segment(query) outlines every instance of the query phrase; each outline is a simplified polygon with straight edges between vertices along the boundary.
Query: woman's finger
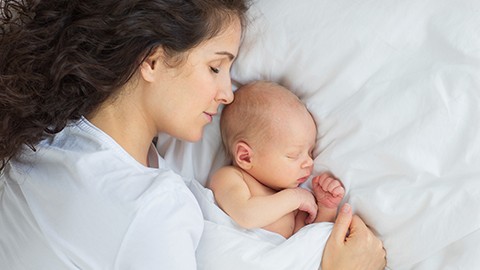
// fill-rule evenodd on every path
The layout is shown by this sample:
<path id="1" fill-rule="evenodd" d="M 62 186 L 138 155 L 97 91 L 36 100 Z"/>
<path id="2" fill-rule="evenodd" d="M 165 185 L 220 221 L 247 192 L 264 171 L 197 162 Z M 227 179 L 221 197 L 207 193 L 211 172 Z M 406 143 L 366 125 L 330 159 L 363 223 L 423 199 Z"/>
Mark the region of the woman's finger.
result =
<path id="1" fill-rule="evenodd" d="M 352 220 L 352 213 L 351 206 L 347 203 L 342 206 L 342 207 L 338 214 L 330 237 L 336 242 L 339 243 L 344 243 L 344 242 Z"/>

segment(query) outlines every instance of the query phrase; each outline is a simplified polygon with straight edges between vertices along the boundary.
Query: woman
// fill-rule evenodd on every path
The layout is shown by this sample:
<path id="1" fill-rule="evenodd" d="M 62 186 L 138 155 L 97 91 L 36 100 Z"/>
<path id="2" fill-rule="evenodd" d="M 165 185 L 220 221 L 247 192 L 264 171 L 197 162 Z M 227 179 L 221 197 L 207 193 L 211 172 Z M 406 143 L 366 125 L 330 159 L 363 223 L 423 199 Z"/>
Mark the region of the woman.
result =
<path id="1" fill-rule="evenodd" d="M 229 69 L 238 51 L 247 3 L 239 0 L 196 0 L 192 1 L 154 0 L 69 0 L 27 1 L 4 0 L 1 4 L 2 26 L 0 45 L 0 154 L 2 173 L 0 184 L 0 269 L 196 269 L 195 250 L 203 228 L 202 214 L 194 198 L 179 176 L 168 168 L 151 143 L 157 133 L 166 133 L 184 140 L 195 141 L 201 139 L 203 127 L 211 121 L 220 105 L 232 102 Z M 331 240 L 330 253 L 324 260 L 325 269 L 339 263 L 364 266 L 343 243 Z M 371 232 L 365 227 L 365 232 L 354 239 L 365 243 L 361 254 L 380 265 L 383 261 L 379 255 L 378 240 L 371 237 Z M 344 240 L 351 213 L 347 213 L 337 227 Z"/>

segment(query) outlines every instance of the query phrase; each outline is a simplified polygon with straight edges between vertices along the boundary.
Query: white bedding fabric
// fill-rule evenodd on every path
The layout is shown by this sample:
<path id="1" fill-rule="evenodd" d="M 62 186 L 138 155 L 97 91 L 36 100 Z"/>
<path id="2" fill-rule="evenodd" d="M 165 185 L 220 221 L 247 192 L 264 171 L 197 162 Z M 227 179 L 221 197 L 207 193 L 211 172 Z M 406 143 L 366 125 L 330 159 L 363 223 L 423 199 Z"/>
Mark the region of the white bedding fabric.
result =
<path id="1" fill-rule="evenodd" d="M 324 247 L 332 228 L 332 223 L 311 224 L 303 228 L 287 240 L 279 235 L 262 229 L 252 230 L 246 230 L 239 227 L 219 208 L 214 203 L 213 194 L 210 190 L 206 189 L 197 181 L 191 181 L 190 188 L 199 202 L 205 217 L 204 231 L 196 255 L 199 270 L 216 270 L 227 269 L 232 270 L 265 269 L 287 270 L 298 269 L 317 269 L 323 252 Z"/>
<path id="2" fill-rule="evenodd" d="M 232 78 L 240 84 L 259 79 L 276 81 L 289 88 L 305 102 L 317 121 L 319 134 L 315 154 L 316 171 L 329 170 L 343 181 L 347 191 L 346 200 L 383 241 L 388 255 L 388 269 L 479 269 L 480 262 L 480 0 L 366 0 L 306 0 L 300 1 L 278 0 L 256 0 L 250 11 L 252 19 L 232 72 Z M 288 251 L 274 253 L 283 245 L 236 240 L 226 230 L 218 233 L 217 246 L 201 248 L 197 254 L 219 269 L 315 269 L 321 257 L 303 253 L 301 247 L 320 248 L 327 236 L 294 237 Z M 159 138 L 159 149 L 174 168 L 186 176 L 197 179 L 204 184 L 211 171 L 226 162 L 221 146 L 217 118 L 207 129 L 203 141 L 194 144 L 179 142 L 166 137 Z M 206 233 L 220 226 L 233 228 L 232 224 L 206 221 Z M 249 265 L 247 259 L 257 258 L 258 268 Z M 216 211 L 214 204 L 205 204 L 203 208 Z M 313 232 L 319 225 L 306 228 L 305 233 Z M 199 193 L 209 196 L 207 190 L 198 189 Z M 262 264 L 262 259 L 269 260 L 273 265 Z M 306 267 L 297 267 L 301 261 Z"/>

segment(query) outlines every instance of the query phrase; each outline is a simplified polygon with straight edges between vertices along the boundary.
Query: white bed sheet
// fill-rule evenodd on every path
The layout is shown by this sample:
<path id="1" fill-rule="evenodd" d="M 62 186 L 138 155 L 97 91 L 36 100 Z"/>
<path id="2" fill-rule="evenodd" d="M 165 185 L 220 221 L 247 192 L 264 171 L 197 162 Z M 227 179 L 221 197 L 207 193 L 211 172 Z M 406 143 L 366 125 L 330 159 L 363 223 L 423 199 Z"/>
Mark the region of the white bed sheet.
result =
<path id="1" fill-rule="evenodd" d="M 213 194 L 210 190 L 205 188 L 197 181 L 193 180 L 189 186 L 199 202 L 205 217 L 205 225 L 203 235 L 197 250 L 197 270 L 218 270 L 227 269 L 231 270 L 262 269 L 288 270 L 295 269 L 318 269 L 324 247 L 332 228 L 332 223 L 324 223 L 308 225 L 286 240 L 280 235 L 261 229 L 246 230 L 237 225 L 214 203 Z"/>
<path id="2" fill-rule="evenodd" d="M 366 0 L 308 0 L 300 1 L 278 0 L 256 0 L 250 11 L 252 20 L 232 72 L 233 79 L 240 84 L 259 79 L 276 81 L 289 88 L 305 102 L 318 124 L 318 136 L 315 161 L 316 171 L 330 170 L 343 181 L 347 191 L 346 200 L 384 242 L 388 256 L 388 267 L 395 270 L 410 269 L 422 270 L 439 269 L 479 269 L 480 262 L 480 130 L 480 0 Z M 204 139 L 197 143 L 182 143 L 166 137 L 159 138 L 159 148 L 173 167 L 187 177 L 197 179 L 204 184 L 210 172 L 226 162 L 221 146 L 217 118 L 206 130 Z M 256 269 L 278 269 L 302 260 L 320 260 L 313 255 L 307 258 L 292 248 L 290 255 L 277 257 L 273 265 L 263 266 Z M 237 249 L 237 257 L 248 251 L 261 258 L 266 253 L 264 247 L 256 248 L 224 238 L 237 245 L 228 247 L 224 251 Z M 231 257 L 224 261 L 217 246 L 216 256 L 205 249 L 199 250 L 204 259 L 222 262 L 223 269 L 232 269 Z M 294 241 L 299 247 L 304 240 L 300 237 Z M 216 226 L 215 222 L 206 224 L 207 230 Z M 326 236 L 319 236 L 317 241 L 320 245 Z M 311 268 L 289 268 L 294 269 L 315 269 L 313 262 Z"/>

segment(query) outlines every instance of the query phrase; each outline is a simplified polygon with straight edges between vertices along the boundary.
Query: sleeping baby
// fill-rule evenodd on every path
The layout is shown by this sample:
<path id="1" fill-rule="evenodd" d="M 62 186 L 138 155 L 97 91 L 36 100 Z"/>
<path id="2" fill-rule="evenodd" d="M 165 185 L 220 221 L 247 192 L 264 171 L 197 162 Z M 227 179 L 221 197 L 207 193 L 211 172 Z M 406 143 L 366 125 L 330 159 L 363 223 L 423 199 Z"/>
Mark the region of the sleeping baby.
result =
<path id="1" fill-rule="evenodd" d="M 220 168 L 212 176 L 208 185 L 213 192 L 218 206 L 232 218 L 237 224 L 246 229 L 261 228 L 281 235 L 288 238 L 307 224 L 314 222 L 333 222 L 337 213 L 337 208 L 345 193 L 342 184 L 330 174 L 324 173 L 312 179 L 312 192 L 298 186 L 309 179 L 313 169 L 312 153 L 316 140 L 316 125 L 310 113 L 297 96 L 285 88 L 272 82 L 258 81 L 240 87 L 235 93 L 234 101 L 223 109 L 220 125 L 223 143 L 227 152 L 232 158 L 234 164 Z"/>

